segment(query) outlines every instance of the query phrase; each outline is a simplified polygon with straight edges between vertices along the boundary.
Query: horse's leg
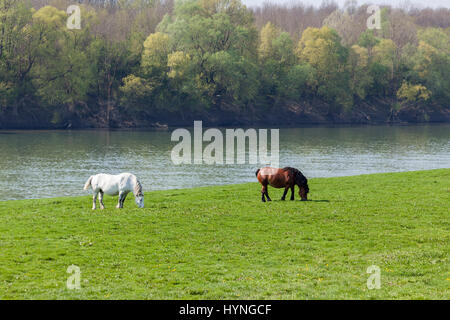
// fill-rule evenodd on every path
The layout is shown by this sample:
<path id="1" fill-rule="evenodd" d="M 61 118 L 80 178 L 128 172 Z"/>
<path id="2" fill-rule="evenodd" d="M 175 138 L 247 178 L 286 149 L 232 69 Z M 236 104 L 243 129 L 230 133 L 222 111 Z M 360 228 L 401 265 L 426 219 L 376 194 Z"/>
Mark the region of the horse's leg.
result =
<path id="1" fill-rule="evenodd" d="M 265 189 L 265 193 L 267 200 L 267 201 L 271 201 L 271 200 L 268 193 L 268 188 L 267 185 Z"/>
<path id="2" fill-rule="evenodd" d="M 291 195 L 290 200 L 294 200 L 294 197 L 295 185 L 291 187 Z"/>
<path id="3" fill-rule="evenodd" d="M 106 208 L 105 207 L 103 201 L 104 192 L 102 191 L 100 191 L 99 194 L 99 199 L 100 207 L 102 210 Z"/>
<path id="4" fill-rule="evenodd" d="M 93 205 L 92 210 L 95 210 L 96 208 L 96 204 L 98 192 L 94 192 L 93 199 Z"/>
<path id="5" fill-rule="evenodd" d="M 268 188 L 263 185 L 261 190 L 262 198 L 262 202 L 266 202 L 265 197 L 265 189 Z"/>
<path id="6" fill-rule="evenodd" d="M 118 204 L 117 204 L 116 208 L 122 208 L 122 202 L 123 192 L 119 192 Z"/>
<path id="7" fill-rule="evenodd" d="M 121 203 L 121 208 L 123 208 L 124 202 L 128 194 L 129 193 L 123 193 L 123 195 Z"/>
<path id="8" fill-rule="evenodd" d="M 285 187 L 285 189 L 283 195 L 281 199 L 282 200 L 284 201 L 289 188 L 290 187 Z"/>

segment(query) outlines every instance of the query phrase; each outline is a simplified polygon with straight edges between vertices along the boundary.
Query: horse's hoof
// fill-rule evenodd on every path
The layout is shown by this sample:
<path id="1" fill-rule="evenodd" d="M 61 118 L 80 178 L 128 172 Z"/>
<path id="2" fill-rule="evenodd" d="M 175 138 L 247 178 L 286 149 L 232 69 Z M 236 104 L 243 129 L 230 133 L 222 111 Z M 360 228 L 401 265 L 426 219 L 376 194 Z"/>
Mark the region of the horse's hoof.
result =
<path id="1" fill-rule="evenodd" d="M 269 201 L 273 201 L 270 199 L 266 200 Z"/>
<path id="2" fill-rule="evenodd" d="M 285 198 L 281 198 L 281 201 L 285 201 Z"/>

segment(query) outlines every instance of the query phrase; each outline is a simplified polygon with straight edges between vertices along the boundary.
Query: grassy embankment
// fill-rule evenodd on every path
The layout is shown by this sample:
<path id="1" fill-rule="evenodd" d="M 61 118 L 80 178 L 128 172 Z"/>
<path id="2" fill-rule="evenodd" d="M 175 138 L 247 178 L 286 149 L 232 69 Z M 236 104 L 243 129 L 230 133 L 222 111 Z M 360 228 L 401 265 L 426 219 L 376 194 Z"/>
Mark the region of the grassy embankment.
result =
<path id="1" fill-rule="evenodd" d="M 310 202 L 301 202 L 279 201 L 283 190 L 268 189 L 274 202 L 260 203 L 260 188 L 257 183 L 146 193 L 146 209 L 138 209 L 130 196 L 123 210 L 114 209 L 116 198 L 106 197 L 106 210 L 92 212 L 90 197 L 65 198 L 0 202 L 0 299 L 93 299 L 176 299 L 180 298 L 233 299 L 375 299 L 424 298 L 449 299 L 450 271 L 448 258 L 450 234 L 449 212 L 450 200 L 450 169 L 438 170 L 310 180 Z M 66 289 L 67 267 L 73 264 L 81 268 L 81 290 Z M 381 268 L 381 289 L 368 290 L 366 268 L 375 264 Z"/>

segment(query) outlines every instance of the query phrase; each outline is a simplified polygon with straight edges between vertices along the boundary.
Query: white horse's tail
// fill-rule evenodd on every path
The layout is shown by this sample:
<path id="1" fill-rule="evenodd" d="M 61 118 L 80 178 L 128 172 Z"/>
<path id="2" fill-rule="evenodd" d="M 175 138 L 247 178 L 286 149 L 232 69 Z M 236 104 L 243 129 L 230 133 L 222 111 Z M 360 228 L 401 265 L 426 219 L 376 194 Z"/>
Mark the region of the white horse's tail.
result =
<path id="1" fill-rule="evenodd" d="M 93 177 L 94 176 L 90 176 L 88 180 L 86 182 L 84 186 L 84 190 L 88 190 L 88 189 L 91 185 L 91 181 Z"/>

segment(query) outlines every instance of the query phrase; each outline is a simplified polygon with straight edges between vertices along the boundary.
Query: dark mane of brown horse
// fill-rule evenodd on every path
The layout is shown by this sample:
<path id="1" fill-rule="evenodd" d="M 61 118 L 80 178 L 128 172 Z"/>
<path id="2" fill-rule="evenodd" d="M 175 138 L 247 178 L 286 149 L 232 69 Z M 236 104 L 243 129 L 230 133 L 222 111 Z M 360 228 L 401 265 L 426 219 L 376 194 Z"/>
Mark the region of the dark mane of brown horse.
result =
<path id="1" fill-rule="evenodd" d="M 309 188 L 307 183 L 307 179 L 301 172 L 301 171 L 295 168 L 289 167 L 285 167 L 281 170 L 287 171 L 291 174 L 292 174 L 295 179 L 296 183 L 300 186 L 302 186 L 306 188 L 307 192 L 309 192 Z"/>
<path id="2" fill-rule="evenodd" d="M 294 175 L 292 176 L 296 176 L 298 174 L 296 173 L 301 173 L 298 169 L 291 167 L 285 167 L 281 169 L 284 171 L 288 171 Z"/>

